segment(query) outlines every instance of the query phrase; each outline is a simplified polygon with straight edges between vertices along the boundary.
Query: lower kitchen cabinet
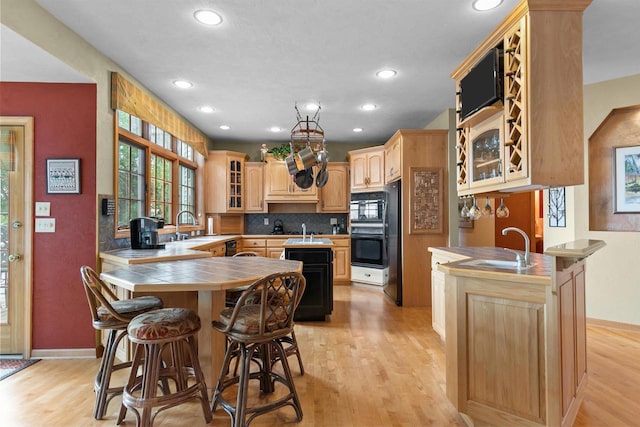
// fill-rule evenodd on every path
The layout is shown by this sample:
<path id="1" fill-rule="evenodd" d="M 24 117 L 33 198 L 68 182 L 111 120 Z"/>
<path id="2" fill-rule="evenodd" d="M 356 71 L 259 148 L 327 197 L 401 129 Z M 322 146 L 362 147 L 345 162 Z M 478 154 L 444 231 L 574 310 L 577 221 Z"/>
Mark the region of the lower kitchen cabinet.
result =
<path id="1" fill-rule="evenodd" d="M 334 253 L 333 278 L 334 282 L 350 282 L 351 278 L 351 267 L 350 244 L 350 236 L 339 237 L 335 235 L 329 237 L 332 241 L 334 245 Z"/>
<path id="2" fill-rule="evenodd" d="M 333 311 L 333 253 L 331 248 L 285 248 L 285 259 L 303 261 L 303 269 L 302 273 L 306 280 L 306 287 L 300 303 L 295 313 L 294 320 L 298 321 L 311 320 L 323 320 Z"/>

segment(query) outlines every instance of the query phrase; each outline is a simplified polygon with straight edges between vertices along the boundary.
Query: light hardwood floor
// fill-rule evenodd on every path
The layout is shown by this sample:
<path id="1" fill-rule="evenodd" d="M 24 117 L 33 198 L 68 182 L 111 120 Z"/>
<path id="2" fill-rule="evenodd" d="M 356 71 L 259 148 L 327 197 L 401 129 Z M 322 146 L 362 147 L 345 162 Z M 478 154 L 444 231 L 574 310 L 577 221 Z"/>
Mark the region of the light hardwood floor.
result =
<path id="1" fill-rule="evenodd" d="M 304 413 L 303 421 L 296 424 L 293 408 L 287 407 L 255 419 L 251 426 L 391 426 L 464 426 L 463 422 L 445 396 L 445 362 L 444 347 L 432 330 L 430 309 L 398 308 L 377 289 L 360 286 L 336 286 L 334 292 L 334 313 L 327 322 L 303 322 L 295 326 L 306 370 L 305 376 L 300 376 L 295 358 L 290 359 Z M 98 360 L 44 360 L 0 382 L 0 426 L 114 426 L 120 401 L 117 397 L 110 403 L 105 420 L 97 421 L 92 418 L 93 397 L 92 382 L 98 366 Z M 590 326 L 588 330 L 588 363 L 590 374 L 587 396 L 576 421 L 576 426 L 640 426 L 640 333 Z M 198 403 L 190 403 L 161 413 L 156 420 L 155 426 L 205 426 Z M 215 414 L 211 426 L 229 426 L 229 416 L 219 409 Z M 134 417 L 128 413 L 124 426 L 135 425 Z"/>

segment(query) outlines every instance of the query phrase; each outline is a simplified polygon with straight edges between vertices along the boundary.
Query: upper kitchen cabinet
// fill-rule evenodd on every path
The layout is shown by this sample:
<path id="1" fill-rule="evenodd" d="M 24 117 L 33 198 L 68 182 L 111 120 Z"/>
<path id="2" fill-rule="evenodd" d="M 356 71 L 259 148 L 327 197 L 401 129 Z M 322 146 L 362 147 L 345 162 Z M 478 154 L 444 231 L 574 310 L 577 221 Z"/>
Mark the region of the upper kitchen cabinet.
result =
<path id="1" fill-rule="evenodd" d="M 329 162 L 326 169 L 328 176 L 327 183 L 322 187 L 318 189 L 319 195 L 319 201 L 317 207 L 317 212 L 324 213 L 345 213 L 349 212 L 350 193 L 349 188 L 350 183 L 349 176 L 349 164 L 342 162 Z"/>
<path id="2" fill-rule="evenodd" d="M 245 169 L 244 173 L 245 177 L 245 213 L 260 212 L 267 212 L 266 205 L 264 198 L 264 163 L 260 162 L 247 162 L 245 165 Z"/>
<path id="3" fill-rule="evenodd" d="M 265 194 L 264 200 L 269 203 L 273 202 L 280 203 L 300 203 L 304 202 L 313 203 L 318 203 L 318 194 L 316 185 L 312 185 L 307 189 L 303 189 L 297 186 L 293 180 L 284 161 L 276 160 L 273 158 L 268 157 L 266 162 L 264 174 L 265 184 Z M 314 178 L 316 169 L 314 168 Z"/>
<path id="4" fill-rule="evenodd" d="M 384 144 L 384 157 L 385 183 L 389 183 L 401 178 L 402 171 L 401 154 L 402 146 L 401 148 L 402 140 L 400 134 L 394 134 L 391 139 Z"/>
<path id="5" fill-rule="evenodd" d="M 206 213 L 241 213 L 245 211 L 244 200 L 244 193 L 245 189 L 244 180 L 244 172 L 245 162 L 247 155 L 243 153 L 228 151 L 209 151 L 207 160 L 205 165 Z"/>
<path id="6" fill-rule="evenodd" d="M 351 172 L 351 192 L 376 191 L 382 190 L 384 186 L 384 146 L 376 146 L 363 149 L 350 151 L 348 154 Z"/>
<path id="7" fill-rule="evenodd" d="M 516 192 L 555 186 L 567 186 L 584 184 L 584 168 L 582 52 L 582 14 L 592 0 L 523 0 L 488 37 L 470 55 L 452 74 L 456 84 L 457 139 L 456 150 L 458 195 L 465 195 L 492 192 Z"/>

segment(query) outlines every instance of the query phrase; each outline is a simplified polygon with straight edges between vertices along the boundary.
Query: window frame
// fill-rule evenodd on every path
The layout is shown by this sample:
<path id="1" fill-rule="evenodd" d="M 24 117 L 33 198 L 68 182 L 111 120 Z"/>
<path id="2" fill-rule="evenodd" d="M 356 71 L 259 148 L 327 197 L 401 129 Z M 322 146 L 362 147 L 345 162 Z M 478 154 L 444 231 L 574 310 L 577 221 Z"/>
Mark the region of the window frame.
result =
<path id="1" fill-rule="evenodd" d="M 114 114 L 115 141 L 114 148 L 115 155 L 114 162 L 114 191 L 116 206 L 116 211 L 114 218 L 115 238 L 129 238 L 130 234 L 128 226 L 120 228 L 118 224 L 119 202 L 119 182 L 118 178 L 119 168 L 119 158 L 120 140 L 144 150 L 145 161 L 144 190 L 144 214 L 148 215 L 150 211 L 151 200 L 150 196 L 151 186 L 151 154 L 155 155 L 171 162 L 171 174 L 172 178 L 171 191 L 171 212 L 169 217 L 172 221 L 165 221 L 165 228 L 159 230 L 159 234 L 173 233 L 175 229 L 175 219 L 180 207 L 179 190 L 181 186 L 180 165 L 194 170 L 194 208 L 199 211 L 198 183 L 202 181 L 203 168 L 198 166 L 198 158 L 200 154 L 193 150 L 193 161 L 178 154 L 178 137 L 169 134 L 171 139 L 170 149 L 165 148 L 154 141 L 149 140 L 149 123 L 142 120 L 142 137 L 119 126 L 119 111 L 115 109 Z M 191 224 L 180 224 L 182 229 L 186 231 L 193 230 L 204 230 L 204 226 L 201 222 L 195 226 Z M 154 125 L 156 129 L 160 129 L 167 133 L 161 126 Z M 198 212 L 192 212 L 197 216 Z"/>

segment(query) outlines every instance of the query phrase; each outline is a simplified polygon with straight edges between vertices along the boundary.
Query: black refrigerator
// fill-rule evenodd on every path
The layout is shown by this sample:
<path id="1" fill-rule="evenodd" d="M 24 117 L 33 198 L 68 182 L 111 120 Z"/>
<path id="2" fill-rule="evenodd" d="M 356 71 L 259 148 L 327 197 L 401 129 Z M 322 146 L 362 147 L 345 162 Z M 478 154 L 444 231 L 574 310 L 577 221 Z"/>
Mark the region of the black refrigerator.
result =
<path id="1" fill-rule="evenodd" d="M 402 247 L 401 240 L 402 232 L 401 223 L 402 215 L 401 192 L 401 180 L 385 185 L 385 190 L 387 193 L 386 232 L 386 247 L 388 258 L 388 265 L 389 269 L 388 282 L 383 287 L 385 294 L 389 296 L 398 306 L 402 306 Z"/>

